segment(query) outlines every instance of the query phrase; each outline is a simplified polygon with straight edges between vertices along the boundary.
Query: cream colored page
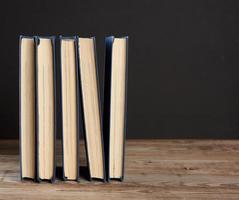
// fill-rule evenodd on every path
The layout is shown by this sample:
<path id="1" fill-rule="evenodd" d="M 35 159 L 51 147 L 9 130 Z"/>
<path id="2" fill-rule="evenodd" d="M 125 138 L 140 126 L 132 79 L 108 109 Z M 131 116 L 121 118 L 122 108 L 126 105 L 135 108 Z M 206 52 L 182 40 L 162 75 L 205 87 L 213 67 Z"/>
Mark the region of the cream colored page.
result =
<path id="1" fill-rule="evenodd" d="M 76 179 L 77 177 L 77 120 L 77 116 L 76 109 L 77 111 L 76 100 L 76 78 L 77 74 L 76 74 L 75 51 L 74 40 L 61 40 L 61 64 L 62 70 L 61 68 L 62 78 L 62 98 L 63 130 L 63 134 L 64 156 L 64 172 L 65 176 L 69 179 Z"/>
<path id="2" fill-rule="evenodd" d="M 125 101 L 125 86 L 126 64 L 126 39 L 119 39 L 115 38 L 113 45 L 112 60 L 111 88 L 110 121 L 110 178 L 120 178 L 122 175 L 123 153 L 124 128 L 124 123 Z"/>
<path id="3" fill-rule="evenodd" d="M 39 130 L 38 128 L 39 140 L 38 142 L 39 146 L 39 177 L 42 179 L 51 179 L 53 175 L 54 153 L 54 91 L 53 86 L 54 88 L 53 67 L 53 49 L 52 44 L 50 39 L 46 39 L 40 38 L 40 43 L 38 46 L 38 73 L 37 71 L 38 79 L 38 116 Z"/>
<path id="4" fill-rule="evenodd" d="M 22 169 L 22 177 L 35 178 L 35 77 L 34 54 L 34 39 L 23 38 L 21 41 L 21 98 L 21 147 Z"/>
<path id="5" fill-rule="evenodd" d="M 88 149 L 89 165 L 92 177 L 97 178 L 103 178 L 103 161 L 102 148 L 101 136 L 100 119 L 99 106 L 97 84 L 96 71 L 96 67 L 94 51 L 94 40 L 89 38 L 79 38 L 80 65 L 81 81 L 83 101 L 84 116 L 85 122 L 85 126 L 87 142 Z"/>

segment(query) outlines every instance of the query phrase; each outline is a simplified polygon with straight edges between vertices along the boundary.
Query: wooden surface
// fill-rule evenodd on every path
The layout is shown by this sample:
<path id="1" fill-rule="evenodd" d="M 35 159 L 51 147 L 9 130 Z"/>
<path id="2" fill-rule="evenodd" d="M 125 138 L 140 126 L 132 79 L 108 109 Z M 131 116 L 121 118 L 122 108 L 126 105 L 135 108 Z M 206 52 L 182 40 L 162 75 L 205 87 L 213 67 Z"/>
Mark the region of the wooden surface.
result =
<path id="1" fill-rule="evenodd" d="M 128 140 L 126 150 L 126 169 L 125 180 L 123 183 L 119 182 L 106 183 L 96 182 L 88 182 L 82 178 L 80 183 L 58 181 L 54 184 L 44 183 L 39 184 L 28 181 L 21 182 L 19 178 L 19 168 L 18 145 L 17 141 L 0 141 L 0 199 L 66 199 L 77 200 L 81 199 L 88 200 L 94 199 L 99 200 L 116 199 L 138 199 L 136 200 L 146 199 L 239 199 L 239 141 L 197 140 Z M 84 163 L 83 151 L 81 154 L 81 162 Z"/>

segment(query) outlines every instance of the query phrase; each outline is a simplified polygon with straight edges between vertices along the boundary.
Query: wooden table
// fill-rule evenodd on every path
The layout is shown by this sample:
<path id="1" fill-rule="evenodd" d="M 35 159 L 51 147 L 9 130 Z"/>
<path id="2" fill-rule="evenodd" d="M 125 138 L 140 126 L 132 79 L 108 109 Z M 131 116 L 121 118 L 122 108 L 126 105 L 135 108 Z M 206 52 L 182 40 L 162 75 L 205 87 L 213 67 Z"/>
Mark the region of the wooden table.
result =
<path id="1" fill-rule="evenodd" d="M 126 148 L 126 169 L 125 180 L 123 183 L 119 182 L 106 183 L 96 182 L 89 182 L 83 179 L 79 183 L 58 181 L 54 184 L 44 183 L 39 184 L 29 181 L 21 182 L 19 179 L 19 167 L 18 142 L 13 140 L 0 141 L 0 199 L 12 199 L 16 200 L 25 199 L 71 199 L 69 200 L 80 199 L 89 200 L 94 199 L 99 200 L 116 199 L 135 199 L 139 200 L 144 199 L 224 199 L 239 199 L 239 141 L 223 140 L 225 141 L 213 140 L 128 140 Z M 84 163 L 84 153 L 82 150 L 81 157 L 81 162 Z"/>

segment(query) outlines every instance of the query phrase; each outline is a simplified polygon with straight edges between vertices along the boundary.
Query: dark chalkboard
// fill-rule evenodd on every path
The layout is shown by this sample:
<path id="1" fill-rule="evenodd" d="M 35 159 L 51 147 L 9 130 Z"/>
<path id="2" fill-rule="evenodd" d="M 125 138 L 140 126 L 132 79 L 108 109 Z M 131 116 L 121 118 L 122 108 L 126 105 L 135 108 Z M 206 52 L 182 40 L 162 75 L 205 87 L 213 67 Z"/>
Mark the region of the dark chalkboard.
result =
<path id="1" fill-rule="evenodd" d="M 100 73 L 102 78 L 104 61 L 104 37 L 110 35 L 122 36 L 129 35 L 129 67 L 128 100 L 128 138 L 239 138 L 239 8 L 238 1 L 204 0 L 196 1 L 172 0 L 148 1 L 132 0 L 111 1 L 53 0 L 2 1 L 0 9 L 1 30 L 0 35 L 0 90 L 1 94 L 0 103 L 0 124 L 1 138 L 18 138 L 18 38 L 19 34 L 30 35 L 67 35 L 96 36 Z"/>

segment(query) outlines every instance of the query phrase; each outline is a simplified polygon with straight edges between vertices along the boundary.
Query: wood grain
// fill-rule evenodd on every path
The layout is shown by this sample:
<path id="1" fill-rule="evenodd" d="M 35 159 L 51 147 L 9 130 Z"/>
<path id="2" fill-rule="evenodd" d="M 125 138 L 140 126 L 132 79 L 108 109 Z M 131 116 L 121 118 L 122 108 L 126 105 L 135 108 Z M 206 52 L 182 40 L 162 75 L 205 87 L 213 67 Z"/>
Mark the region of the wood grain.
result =
<path id="1" fill-rule="evenodd" d="M 0 199 L 78 199 L 95 199 L 99 200 L 104 199 L 139 199 L 219 199 L 239 199 L 239 141 L 226 140 L 222 141 L 214 140 L 129 140 L 126 144 L 126 167 L 125 182 L 120 182 L 103 183 L 101 182 L 89 182 L 82 178 L 80 183 L 72 182 L 63 182 L 58 180 L 56 184 L 42 183 L 40 184 L 29 181 L 20 182 L 19 175 L 19 166 L 18 145 L 18 141 L 8 141 L 4 140 L 0 142 Z M 83 145 L 81 145 L 81 163 L 85 164 Z M 60 150 L 58 147 L 58 161 L 60 164 Z"/>

